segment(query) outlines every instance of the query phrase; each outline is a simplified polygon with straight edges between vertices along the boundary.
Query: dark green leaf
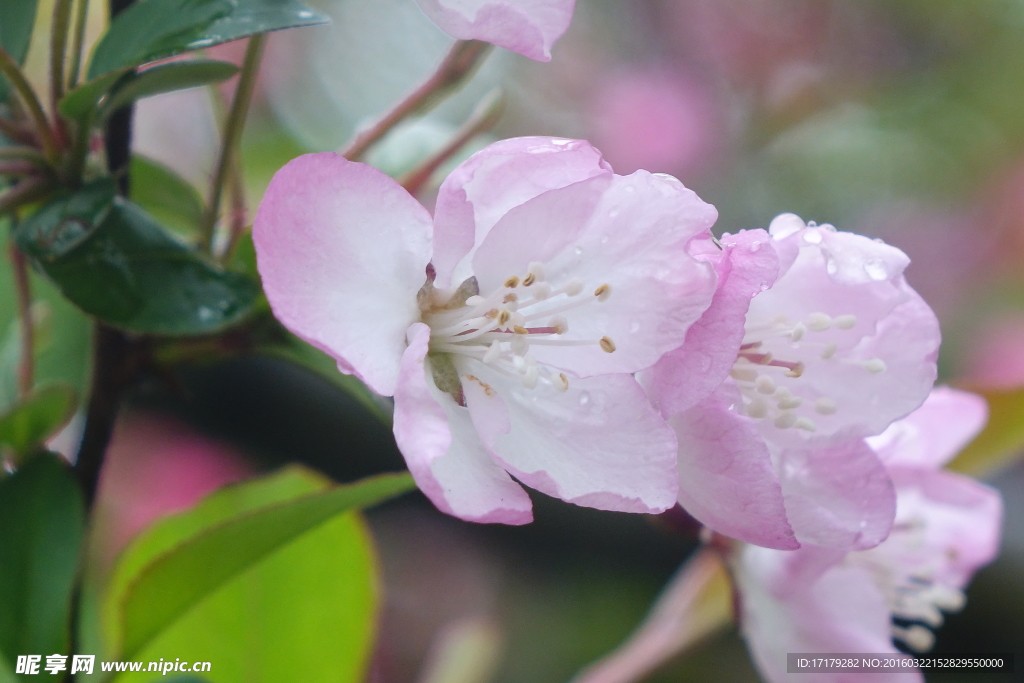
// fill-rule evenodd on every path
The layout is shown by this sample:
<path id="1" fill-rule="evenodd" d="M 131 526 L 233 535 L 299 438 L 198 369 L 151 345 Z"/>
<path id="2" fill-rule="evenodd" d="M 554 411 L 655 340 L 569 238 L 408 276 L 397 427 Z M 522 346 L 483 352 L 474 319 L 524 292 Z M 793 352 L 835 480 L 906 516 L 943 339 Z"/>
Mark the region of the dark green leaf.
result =
<path id="1" fill-rule="evenodd" d="M 88 74 L 90 80 L 109 72 L 138 65 L 188 50 L 191 43 L 201 38 L 204 32 L 218 19 L 229 14 L 235 8 L 231 0 L 142 0 L 130 6 L 116 17 L 92 53 Z"/>
<path id="2" fill-rule="evenodd" d="M 237 73 L 238 67 L 228 62 L 212 60 L 194 60 L 183 62 L 176 62 L 152 67 L 129 76 L 121 81 L 103 106 L 101 118 L 124 106 L 139 99 L 163 93 L 196 87 L 224 81 Z"/>
<path id="3" fill-rule="evenodd" d="M 132 199 L 156 219 L 161 225 L 165 225 L 184 237 L 190 238 L 196 236 L 203 214 L 203 201 L 195 188 L 187 181 L 166 166 L 137 154 L 131 160 L 131 175 Z M 246 272 L 235 268 L 231 269 L 240 272 Z"/>
<path id="4" fill-rule="evenodd" d="M 327 17 L 310 10 L 295 0 L 142 0 L 120 14 L 94 51 L 89 69 L 90 78 L 118 69 L 139 65 L 188 51 L 206 48 L 252 35 L 281 29 L 327 23 Z"/>
<path id="5" fill-rule="evenodd" d="M 0 44 L 19 64 L 23 64 L 27 54 L 36 16 L 38 0 L 0 0 Z M 9 84 L 5 78 L 0 75 L 0 102 L 5 102 L 9 92 Z"/>
<path id="6" fill-rule="evenodd" d="M 90 314 L 125 330 L 171 335 L 208 333 L 237 321 L 248 314 L 260 294 L 257 283 L 243 275 L 220 270 L 167 232 L 136 204 L 114 196 L 113 181 L 104 178 L 71 195 L 55 199 L 18 227 L 16 238 L 21 247 L 72 302 Z"/>
<path id="7" fill-rule="evenodd" d="M 949 468 L 977 477 L 984 477 L 1020 459 L 1024 454 L 1024 388 L 1015 390 L 984 390 L 976 391 L 987 400 L 989 408 L 989 419 L 983 431 L 949 464 Z"/>
<path id="8" fill-rule="evenodd" d="M 0 580 L 0 651 L 9 664 L 19 655 L 64 653 L 68 651 L 69 604 L 83 530 L 83 503 L 79 487 L 65 463 L 53 454 L 42 454 L 32 458 L 14 474 L 0 481 Z"/>
<path id="9" fill-rule="evenodd" d="M 73 415 L 76 407 L 76 393 L 70 385 L 62 384 L 39 389 L 25 402 L 17 406 L 11 411 L 0 417 L 0 443 L 10 447 L 22 455 L 27 455 L 66 425 Z"/>
<path id="10" fill-rule="evenodd" d="M 114 87 L 118 80 L 126 76 L 127 70 L 121 69 L 103 75 L 84 83 L 67 94 L 58 104 L 58 109 L 62 115 L 83 125 L 92 125 L 89 120 L 101 98 Z"/>
<path id="11" fill-rule="evenodd" d="M 323 479 L 294 466 L 268 478 L 221 490 L 190 511 L 156 525 L 131 545 L 119 560 L 104 600 L 103 617 L 108 642 L 118 657 L 132 659 L 191 610 L 243 574 L 313 530 L 353 509 L 372 505 L 414 487 L 408 473 L 378 476 L 345 486 L 328 486 Z M 298 589 L 298 583 L 279 587 L 287 594 Z M 230 600 L 245 599 L 245 593 Z"/>

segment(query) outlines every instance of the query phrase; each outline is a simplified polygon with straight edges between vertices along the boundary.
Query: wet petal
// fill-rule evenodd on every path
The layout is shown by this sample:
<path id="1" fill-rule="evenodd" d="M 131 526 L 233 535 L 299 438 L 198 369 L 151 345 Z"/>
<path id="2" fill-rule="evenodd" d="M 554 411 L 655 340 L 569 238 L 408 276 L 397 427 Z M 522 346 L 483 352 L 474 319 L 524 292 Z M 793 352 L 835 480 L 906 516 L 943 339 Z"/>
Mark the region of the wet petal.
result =
<path id="1" fill-rule="evenodd" d="M 679 438 L 679 503 L 695 518 L 712 529 L 727 536 L 766 547 L 791 550 L 800 546 L 787 519 L 781 487 L 766 446 L 749 419 L 738 416 L 728 410 L 728 396 L 721 393 L 668 420 Z"/>
<path id="2" fill-rule="evenodd" d="M 395 396 L 394 430 L 396 441 L 420 489 L 442 511 L 468 521 L 525 524 L 532 520 L 531 503 L 525 491 L 496 464 L 481 444 L 466 408 L 458 405 L 451 396 L 437 389 L 425 360 L 429 339 L 429 327 L 418 322 L 409 329 L 409 345 L 402 359 L 401 371 Z"/>
<path id="3" fill-rule="evenodd" d="M 586 507 L 627 512 L 659 513 L 675 505 L 677 495 L 676 440 L 672 431 L 651 406 L 636 381 L 630 375 L 610 375 L 587 379 L 570 378 L 568 390 L 560 391 L 543 381 L 531 390 L 474 360 L 460 360 L 459 368 L 470 413 L 485 445 L 518 480 L 544 493 Z"/>
<path id="4" fill-rule="evenodd" d="M 354 373 L 380 394 L 393 395 L 408 326 L 420 317 L 415 295 L 425 281 L 425 269 L 431 254 L 431 223 L 429 213 L 392 179 L 369 166 L 348 161 L 333 153 L 303 155 L 285 165 L 273 178 L 257 213 L 253 230 L 259 270 L 267 296 L 277 318 L 295 334 L 335 357 L 342 372 Z"/>
<path id="5" fill-rule="evenodd" d="M 417 0 L 424 13 L 444 31 L 455 38 L 483 40 L 513 51 L 538 61 L 549 62 L 551 48 L 567 29 L 572 19 L 575 0 Z"/>

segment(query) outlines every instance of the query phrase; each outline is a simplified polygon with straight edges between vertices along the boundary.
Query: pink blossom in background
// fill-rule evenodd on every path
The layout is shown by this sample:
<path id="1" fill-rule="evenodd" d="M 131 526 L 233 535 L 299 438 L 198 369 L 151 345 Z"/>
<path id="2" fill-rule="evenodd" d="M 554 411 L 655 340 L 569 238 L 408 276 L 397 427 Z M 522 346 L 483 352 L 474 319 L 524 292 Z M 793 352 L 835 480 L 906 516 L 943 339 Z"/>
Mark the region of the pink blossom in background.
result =
<path id="1" fill-rule="evenodd" d="M 1008 390 L 1024 386 L 1024 317 L 1014 316 L 988 321 L 973 328 L 969 341 L 963 379 L 973 385 L 987 388 Z"/>
<path id="2" fill-rule="evenodd" d="M 697 519 L 723 534 L 769 547 L 791 549 L 805 543 L 838 548 L 868 548 L 880 542 L 889 533 L 895 502 L 890 480 L 877 456 L 858 439 L 878 433 L 922 403 L 935 380 L 940 332 L 934 314 L 902 277 L 909 258 L 892 246 L 828 226 L 808 225 L 791 213 L 773 219 L 769 232 L 749 231 L 723 236 L 721 254 L 702 246 L 703 259 L 718 260 L 720 277 L 716 298 L 678 350 L 669 353 L 640 377 L 652 400 L 677 431 L 680 449 L 680 503 Z"/>
<path id="3" fill-rule="evenodd" d="M 972 394 L 941 387 L 934 390 L 921 409 L 869 441 L 886 464 L 898 491 L 896 521 L 890 536 L 874 549 L 849 553 L 809 546 L 788 552 L 746 545 L 737 557 L 735 567 L 743 632 L 760 673 L 771 683 L 792 680 L 786 672 L 786 652 L 856 652 L 895 653 L 894 636 L 912 650 L 927 651 L 935 640 L 931 630 L 943 624 L 943 612 L 957 611 L 966 603 L 963 591 L 974 573 L 997 556 L 1002 516 L 1001 498 L 996 491 L 967 477 L 940 469 L 982 428 L 986 417 L 984 400 Z M 919 671 L 872 675 L 872 679 L 888 683 L 916 683 L 924 680 Z M 837 683 L 859 679 L 856 674 L 801 674 L 801 678 L 818 683 Z"/>
<path id="4" fill-rule="evenodd" d="M 620 171 L 629 172 L 642 168 L 684 175 L 702 167 L 710 157 L 717 143 L 716 106 L 712 95 L 706 87 L 678 73 L 652 68 L 617 73 L 602 83 L 591 108 L 593 139 L 609 161 Z"/>
<path id="5" fill-rule="evenodd" d="M 159 518 L 188 508 L 219 487 L 252 476 L 253 470 L 240 453 L 231 448 L 199 434 L 173 418 L 130 414 L 118 421 L 106 456 L 98 493 L 97 514 L 97 536 L 100 545 L 99 558 L 102 563 L 108 562 L 132 537 Z"/>
<path id="6" fill-rule="evenodd" d="M 423 12 L 443 30 L 453 37 L 465 40 L 472 39 L 486 41 L 536 60 L 545 62 L 550 60 L 552 46 L 567 30 L 573 15 L 575 0 L 416 0 Z"/>
<path id="7" fill-rule="evenodd" d="M 707 237 L 717 212 L 675 179 L 642 172 L 618 177 L 587 142 L 549 138 L 517 138 L 489 145 L 458 167 L 440 187 L 434 218 L 393 180 L 373 168 L 328 153 L 302 156 L 278 171 L 258 212 L 253 234 L 265 290 L 276 316 L 292 331 L 335 357 L 342 372 L 356 374 L 378 393 L 395 396 L 395 439 L 421 489 L 442 510 L 466 520 L 520 524 L 532 519 L 530 499 L 510 476 L 545 493 L 581 505 L 618 511 L 657 512 L 673 506 L 676 496 L 676 439 L 631 374 L 654 363 L 664 352 L 676 348 L 710 302 L 715 283 L 714 268 L 688 254 L 690 241 Z"/>

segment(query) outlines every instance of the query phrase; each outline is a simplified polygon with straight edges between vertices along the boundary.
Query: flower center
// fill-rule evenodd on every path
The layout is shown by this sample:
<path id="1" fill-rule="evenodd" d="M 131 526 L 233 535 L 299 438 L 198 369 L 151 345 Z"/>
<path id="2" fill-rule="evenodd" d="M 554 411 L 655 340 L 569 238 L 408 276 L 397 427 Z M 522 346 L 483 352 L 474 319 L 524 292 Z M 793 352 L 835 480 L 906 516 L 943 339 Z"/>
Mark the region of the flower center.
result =
<path id="1" fill-rule="evenodd" d="M 607 353 L 615 352 L 615 344 L 608 335 L 595 340 L 563 338 L 569 328 L 565 314 L 595 302 L 604 302 L 612 295 L 610 284 L 601 284 L 590 292 L 583 280 L 575 277 L 559 283 L 546 282 L 543 263 L 532 262 L 524 275 L 510 275 L 494 292 L 480 294 L 476 277 L 467 278 L 450 296 L 433 288 L 432 269 L 428 267 L 428 280 L 418 296 L 423 320 L 431 329 L 430 352 L 433 356 L 448 355 L 446 360 L 437 359 L 442 367 L 453 368 L 450 356 L 466 356 L 483 362 L 499 373 L 531 389 L 543 382 L 562 392 L 568 389 L 569 379 L 566 374 L 539 363 L 530 351 L 533 346 L 598 346 Z M 456 396 L 452 377 L 448 377 L 440 387 Z"/>
<path id="2" fill-rule="evenodd" d="M 935 577 L 935 567 L 921 566 L 910 572 L 901 572 L 885 554 L 873 549 L 849 556 L 849 560 L 868 569 L 883 592 L 893 619 L 891 634 L 913 651 L 927 651 L 933 646 L 935 637 L 931 629 L 941 626 L 944 620 L 943 612 L 951 613 L 961 610 L 967 602 L 963 591 L 937 581 Z M 926 523 L 923 518 L 895 524 L 887 544 L 895 543 L 911 547 L 923 545 L 925 541 Z"/>
<path id="3" fill-rule="evenodd" d="M 817 430 L 816 420 L 833 415 L 839 410 L 836 400 L 811 387 L 805 376 L 808 371 L 820 373 L 821 363 L 854 365 L 873 375 L 886 372 L 885 362 L 878 358 L 863 360 L 848 358 L 841 351 L 839 334 L 853 329 L 857 324 L 856 315 L 844 314 L 833 317 L 824 313 L 816 312 L 795 323 L 783 314 L 765 322 L 748 320 L 742 345 L 730 374 L 739 386 L 743 397 L 742 412 L 753 419 L 770 421 L 779 429 L 794 428 L 812 432 Z"/>

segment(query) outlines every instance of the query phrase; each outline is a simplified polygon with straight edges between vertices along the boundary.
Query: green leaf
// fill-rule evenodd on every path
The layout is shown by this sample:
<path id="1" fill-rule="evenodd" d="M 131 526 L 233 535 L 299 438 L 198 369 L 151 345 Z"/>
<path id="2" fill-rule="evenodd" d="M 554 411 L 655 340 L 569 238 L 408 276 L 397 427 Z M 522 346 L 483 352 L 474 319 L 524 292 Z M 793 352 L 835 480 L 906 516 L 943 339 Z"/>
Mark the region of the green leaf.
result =
<path id="1" fill-rule="evenodd" d="M 58 109 L 62 115 L 69 119 L 76 121 L 83 126 L 91 125 L 91 118 L 101 98 L 117 84 L 118 80 L 127 76 L 127 69 L 121 69 L 103 75 L 88 81 L 66 94 L 58 104 Z"/>
<path id="2" fill-rule="evenodd" d="M 327 23 L 327 18 L 310 10 L 295 0 L 142 0 L 118 15 L 94 51 L 88 72 L 90 79 L 108 72 L 154 61 L 188 51 L 206 48 L 252 35 L 281 29 Z"/>
<path id="3" fill-rule="evenodd" d="M 137 100 L 163 93 L 207 85 L 227 80 L 238 72 L 239 68 L 232 63 L 205 59 L 166 64 L 152 67 L 140 72 L 131 74 L 119 82 L 102 108 L 101 119 L 120 108 Z"/>
<path id="4" fill-rule="evenodd" d="M 15 473 L 0 482 L 0 583 L 0 652 L 8 663 L 16 661 L 17 655 L 63 653 L 69 650 L 69 606 L 84 526 L 83 502 L 80 490 L 67 465 L 54 454 L 41 454 L 30 459 Z"/>
<path id="5" fill-rule="evenodd" d="M 183 237 L 190 238 L 197 234 L 204 210 L 204 203 L 198 191 L 186 180 L 167 167 L 155 161 L 137 154 L 132 157 L 131 172 L 132 199 L 157 220 Z M 236 272 L 246 272 L 233 267 Z"/>
<path id="6" fill-rule="evenodd" d="M 115 196 L 113 180 L 106 178 L 91 183 L 75 193 L 55 199 L 17 227 L 16 239 L 19 245 L 74 304 L 86 312 L 124 330 L 170 335 L 200 334 L 211 332 L 236 322 L 248 315 L 259 295 L 258 284 L 244 275 L 223 271 L 168 233 L 138 205 Z"/>
<path id="7" fill-rule="evenodd" d="M 1024 453 L 1024 388 L 1006 391 L 974 391 L 987 399 L 989 410 L 989 419 L 984 429 L 947 467 L 977 477 L 984 477 L 1020 459 Z"/>
<path id="8" fill-rule="evenodd" d="M 19 64 L 23 64 L 27 54 L 37 12 L 38 0 L 0 0 L 0 44 Z M 0 76 L 0 103 L 6 102 L 10 86 L 5 77 Z"/>
<path id="9" fill-rule="evenodd" d="M 25 402 L 17 406 L 11 411 L 0 417 L 0 443 L 9 446 L 22 456 L 29 454 L 65 426 L 74 414 L 77 402 L 76 394 L 72 386 L 65 384 L 59 384 L 38 390 Z"/>
<path id="10" fill-rule="evenodd" d="M 116 17 L 93 51 L 88 72 L 89 80 L 106 73 L 152 61 L 191 49 L 188 45 L 199 38 L 218 19 L 229 14 L 235 8 L 230 0 L 142 0 L 130 6 Z"/>
<path id="11" fill-rule="evenodd" d="M 217 683 L 228 681 L 321 680 L 356 680 L 369 644 L 374 600 L 373 559 L 361 524 L 352 511 L 408 490 L 414 486 L 408 474 L 378 476 L 345 486 L 331 486 L 322 477 L 300 467 L 291 467 L 268 477 L 227 488 L 207 498 L 191 511 L 164 520 L 143 533 L 119 558 L 103 599 L 102 616 L 105 640 L 113 657 L 128 659 L 186 651 L 190 659 L 215 661 Z M 329 664 L 349 669 L 328 675 L 299 675 Z M 117 680 L 145 680 L 128 676 Z M 299 668 L 288 674 L 287 665 Z"/>

